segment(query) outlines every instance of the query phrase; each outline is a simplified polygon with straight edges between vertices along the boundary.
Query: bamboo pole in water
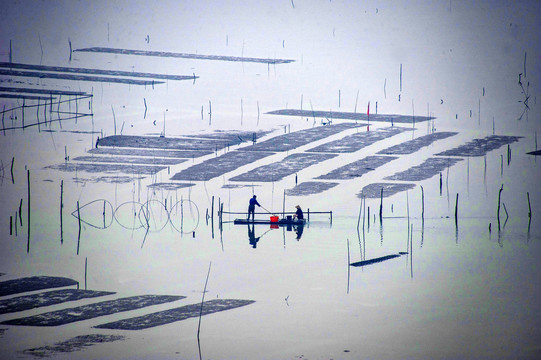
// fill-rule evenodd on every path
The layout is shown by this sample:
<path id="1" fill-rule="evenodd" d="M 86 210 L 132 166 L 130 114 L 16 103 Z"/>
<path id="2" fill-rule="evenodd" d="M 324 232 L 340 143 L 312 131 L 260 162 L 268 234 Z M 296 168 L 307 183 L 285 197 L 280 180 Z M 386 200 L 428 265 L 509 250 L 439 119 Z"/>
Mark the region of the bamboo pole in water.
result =
<path id="1" fill-rule="evenodd" d="M 529 210 L 528 215 L 528 216 L 531 221 L 531 215 L 532 215 L 531 211 L 531 207 L 530 200 L 529 192 L 527 192 L 527 197 Z"/>
<path id="2" fill-rule="evenodd" d="M 14 157 L 12 157 L 11 168 L 10 172 L 11 171 L 12 184 L 15 184 L 14 179 L 13 171 L 14 165 Z"/>
<path id="3" fill-rule="evenodd" d="M 499 191 L 498 202 L 497 215 L 498 227 L 498 231 L 500 231 L 500 207 L 501 197 L 501 193 L 503 190 L 503 183 Z"/>
<path id="4" fill-rule="evenodd" d="M 380 223 L 382 223 L 382 217 L 383 201 L 383 187 L 381 188 L 380 203 L 380 208 L 379 213 Z"/>
<path id="5" fill-rule="evenodd" d="M 85 286 L 85 290 L 87 290 L 87 257 L 85 257 L 85 271 L 84 276 Z"/>
<path id="6" fill-rule="evenodd" d="M 458 206 L 459 194 L 458 192 L 456 196 L 455 211 L 455 226 L 458 227 Z"/>
<path id="7" fill-rule="evenodd" d="M 424 222 L 424 191 L 423 186 L 421 186 L 422 198 L 422 219 Z"/>
<path id="8" fill-rule="evenodd" d="M 61 245 L 63 242 L 63 180 L 61 180 L 60 193 L 60 229 Z"/>
<path id="9" fill-rule="evenodd" d="M 30 234 L 31 214 L 31 197 L 30 178 L 30 171 L 28 168 L 27 172 L 28 192 L 28 203 L 27 207 L 28 211 L 27 230 L 28 237 L 27 242 L 27 253 L 29 253 L 30 247 Z"/>
<path id="10" fill-rule="evenodd" d="M 208 271 L 202 296 L 201 305 L 200 309 L 198 326 L 197 335 L 198 343 L 199 341 L 200 335 L 201 319 L 203 310 L 203 306 L 206 290 L 210 273 L 211 269 L 211 266 L 212 262 L 210 262 Z"/>
<path id="11" fill-rule="evenodd" d="M 77 208 L 78 226 L 78 234 L 77 251 L 77 256 L 79 253 L 80 242 L 81 228 L 81 223 L 80 212 L 79 201 L 77 201 Z"/>

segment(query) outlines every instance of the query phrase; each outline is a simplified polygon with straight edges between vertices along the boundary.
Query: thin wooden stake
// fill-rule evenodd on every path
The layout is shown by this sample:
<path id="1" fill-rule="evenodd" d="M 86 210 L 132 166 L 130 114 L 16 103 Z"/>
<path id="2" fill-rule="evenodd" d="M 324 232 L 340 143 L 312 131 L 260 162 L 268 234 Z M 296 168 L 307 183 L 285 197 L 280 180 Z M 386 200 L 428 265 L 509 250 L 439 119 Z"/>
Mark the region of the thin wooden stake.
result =
<path id="1" fill-rule="evenodd" d="M 21 228 L 23 226 L 22 217 L 22 206 L 23 200 L 21 197 L 20 201 L 18 213 L 19 213 L 19 218 Z"/>
<path id="2" fill-rule="evenodd" d="M 85 257 L 85 272 L 84 276 L 85 286 L 85 290 L 87 290 L 87 257 Z"/>
<path id="3" fill-rule="evenodd" d="M 60 230 L 61 244 L 63 244 L 63 180 L 61 180 L 60 193 L 61 191 L 60 198 Z"/>
<path id="4" fill-rule="evenodd" d="M 203 292 L 202 296 L 201 305 L 200 309 L 198 326 L 197 335 L 198 342 L 199 342 L 200 336 L 201 319 L 203 311 L 203 307 L 206 290 L 211 269 L 211 266 L 212 262 L 210 262 L 209 265 L 209 267 L 207 275 Z"/>
<path id="5" fill-rule="evenodd" d="M 31 198 L 30 179 L 30 171 L 28 168 L 27 172 L 28 192 L 28 203 L 27 207 L 28 211 L 27 230 L 28 237 L 27 244 L 27 253 L 29 253 L 30 247 L 30 234 L 31 214 Z"/>
<path id="6" fill-rule="evenodd" d="M 383 186 L 381 189 L 380 202 L 380 206 L 379 213 L 380 223 L 382 223 L 382 217 L 383 201 Z"/>
<path id="7" fill-rule="evenodd" d="M 13 185 L 15 183 L 14 180 L 13 170 L 14 166 L 14 157 L 12 157 L 11 168 L 11 177 Z"/>
<path id="8" fill-rule="evenodd" d="M 499 189 L 498 204 L 497 213 L 498 229 L 500 232 L 500 207 L 501 197 L 501 193 L 503 190 L 503 185 L 502 183 L 500 190 Z"/>
<path id="9" fill-rule="evenodd" d="M 77 208 L 78 226 L 78 235 L 77 252 L 77 256 L 79 253 L 80 242 L 81 230 L 81 223 L 80 212 L 79 201 L 77 201 Z"/>
<path id="10" fill-rule="evenodd" d="M 458 226 L 458 207 L 459 193 L 457 193 L 455 207 L 455 224 L 457 228 Z"/>
<path id="11" fill-rule="evenodd" d="M 531 221 L 532 212 L 531 214 L 531 208 L 530 199 L 529 192 L 527 192 L 528 205 L 529 209 L 528 216 Z"/>
<path id="12" fill-rule="evenodd" d="M 347 247 L 348 261 L 347 265 L 348 269 L 348 277 L 347 290 L 348 295 L 349 293 L 350 275 L 350 263 L 351 265 L 350 258 L 350 252 L 349 237 L 347 240 Z"/>
<path id="13" fill-rule="evenodd" d="M 116 137 L 116 119 L 113 106 L 111 105 L 112 112 L 113 116 L 114 126 L 114 134 Z"/>
<path id="14" fill-rule="evenodd" d="M 422 218 L 424 221 L 424 191 L 423 186 L 421 186 L 422 196 Z"/>

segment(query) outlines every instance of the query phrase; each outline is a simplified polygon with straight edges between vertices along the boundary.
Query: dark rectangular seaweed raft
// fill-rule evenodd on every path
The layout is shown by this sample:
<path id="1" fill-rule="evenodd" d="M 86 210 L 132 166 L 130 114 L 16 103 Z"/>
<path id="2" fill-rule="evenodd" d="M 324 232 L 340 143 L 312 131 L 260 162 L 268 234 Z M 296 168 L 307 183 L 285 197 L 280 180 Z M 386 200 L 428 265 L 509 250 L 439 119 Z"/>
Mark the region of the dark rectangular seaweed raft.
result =
<path id="1" fill-rule="evenodd" d="M 350 135 L 340 139 L 326 143 L 306 151 L 311 152 L 319 152 L 342 153 L 351 153 L 359 150 L 381 140 L 388 138 L 406 131 L 411 131 L 411 129 L 400 127 L 389 127 L 376 130 L 377 131 L 365 131 Z"/>
<path id="2" fill-rule="evenodd" d="M 234 170 L 242 166 L 253 163 L 253 162 L 275 154 L 273 151 L 284 151 L 293 149 L 338 133 L 345 130 L 353 128 L 358 125 L 352 124 L 341 124 L 337 125 L 322 126 L 299 131 L 274 137 L 268 140 L 230 152 L 215 158 L 209 159 L 199 164 L 195 165 L 183 170 L 172 177 L 171 180 L 196 181 L 206 181 Z M 282 163 L 278 163 L 269 165 L 272 169 L 280 167 Z M 250 173 L 239 175 L 235 179 L 249 176 Z M 258 181 L 273 181 L 273 178 L 268 180 L 255 180 Z M 309 154 L 305 158 L 315 158 Z M 295 167 L 302 166 L 301 164 L 296 164 Z M 288 171 L 287 175 L 296 171 L 292 172 Z M 245 181 L 243 180 L 233 180 L 236 181 Z"/>
<path id="3" fill-rule="evenodd" d="M 400 192 L 412 189 L 417 185 L 409 183 L 373 183 L 363 187 L 362 192 L 357 194 L 358 197 L 364 196 L 367 198 L 380 198 L 382 189 L 383 189 L 383 197 L 388 197 Z"/>
<path id="4" fill-rule="evenodd" d="M 143 165 L 121 164 L 112 164 L 90 163 L 64 163 L 62 164 L 52 165 L 45 167 L 51 169 L 68 172 L 83 171 L 91 173 L 109 173 L 116 174 L 121 173 L 125 174 L 146 175 L 152 175 L 167 168 L 164 166 Z"/>
<path id="5" fill-rule="evenodd" d="M 69 286 L 79 284 L 75 280 L 63 277 L 37 276 L 29 277 L 5 281 L 0 282 L 0 296 L 4 296 L 33 291 L 54 288 Z"/>
<path id="6" fill-rule="evenodd" d="M 414 139 L 388 148 L 380 151 L 377 154 L 397 155 L 404 154 L 410 154 L 415 152 L 419 150 L 423 147 L 427 146 L 438 140 L 444 139 L 459 134 L 456 132 L 436 132 L 431 134 L 425 135 Z"/>
<path id="7" fill-rule="evenodd" d="M 332 119 L 341 119 L 371 121 L 405 123 L 421 122 L 433 119 L 435 117 L 413 116 L 390 114 L 372 114 L 368 115 L 364 113 L 338 112 L 328 111 L 288 109 L 282 109 L 269 112 L 266 114 L 278 115 L 299 116 L 312 118 L 313 117 Z"/>
<path id="8" fill-rule="evenodd" d="M 335 182 L 328 182 L 306 181 L 308 182 L 303 182 L 290 189 L 286 190 L 286 194 L 290 196 L 303 196 L 315 194 L 323 192 L 339 184 Z"/>
<path id="9" fill-rule="evenodd" d="M 88 153 L 92 154 L 105 155 L 135 156 L 159 157 L 170 158 L 187 158 L 191 159 L 211 154 L 214 151 L 208 150 L 161 150 L 157 149 L 153 150 L 147 149 L 119 148 L 94 148 L 89 150 Z"/>
<path id="10" fill-rule="evenodd" d="M 78 161 L 97 163 L 112 163 L 135 164 L 158 165 L 176 165 L 187 160 L 186 159 L 172 158 L 161 158 L 126 156 L 80 156 L 72 159 Z"/>
<path id="11" fill-rule="evenodd" d="M 368 156 L 364 158 L 341 167 L 334 170 L 324 175 L 319 176 L 315 179 L 335 179 L 340 180 L 351 179 L 355 177 L 360 177 L 365 174 L 393 160 L 397 159 L 397 157 L 391 156 Z"/>
<path id="12" fill-rule="evenodd" d="M 412 181 L 418 181 L 428 179 L 432 177 L 447 168 L 464 159 L 460 158 L 428 158 L 426 161 L 419 165 L 410 168 L 404 171 L 395 174 L 391 176 L 385 177 L 385 180 Z"/>
<path id="13" fill-rule="evenodd" d="M 23 311 L 35 308 L 58 304 L 70 301 L 74 301 L 87 298 L 91 298 L 115 294 L 114 292 L 98 291 L 71 289 L 62 289 L 42 293 L 16 297 L 4 300 L 0 300 L 0 314 L 2 314 Z"/>
<path id="14" fill-rule="evenodd" d="M 62 342 L 58 342 L 53 345 L 49 345 L 25 350 L 22 353 L 26 355 L 30 355 L 36 358 L 42 358 L 55 356 L 57 354 L 64 354 L 84 349 L 93 345 L 117 341 L 125 339 L 125 336 L 117 335 L 91 334 L 86 335 L 80 335 Z"/>
<path id="15" fill-rule="evenodd" d="M 278 181 L 285 177 L 293 174 L 305 168 L 323 161 L 333 158 L 338 155 L 332 154 L 319 154 L 297 153 L 288 156 L 279 162 L 261 166 L 248 172 L 241 174 L 230 179 L 230 181 L 243 181 L 266 182 Z"/>
<path id="16" fill-rule="evenodd" d="M 114 54 L 133 55 L 147 56 L 162 57 L 183 58 L 201 60 L 214 60 L 227 61 L 250 62 L 272 64 L 292 63 L 295 60 L 289 59 L 251 58 L 247 57 L 224 56 L 220 55 L 209 55 L 182 53 L 141 50 L 100 47 L 91 47 L 87 48 L 75 49 L 74 52 L 83 52 L 106 53 Z"/>
<path id="17" fill-rule="evenodd" d="M 517 136 L 509 136 L 491 135 L 493 136 L 488 136 L 482 139 L 475 139 L 467 143 L 456 148 L 441 152 L 435 155 L 442 156 L 484 156 L 488 152 L 499 148 L 504 145 L 519 141 L 521 137 Z"/>
<path id="18" fill-rule="evenodd" d="M 404 252 L 405 253 L 403 253 L 388 255 L 377 258 L 351 263 L 350 266 L 358 267 L 373 264 L 392 259 L 399 257 L 404 254 L 408 254 Z"/>
<path id="19" fill-rule="evenodd" d="M 141 295 L 100 302 L 82 306 L 45 313 L 33 316 L 15 319 L 2 322 L 2 324 L 13 325 L 40 326 L 56 326 L 89 319 L 101 316 L 147 307 L 153 305 L 161 304 L 174 301 L 185 298 L 184 296 L 148 295 Z"/>
<path id="20" fill-rule="evenodd" d="M 187 137 L 183 138 L 163 137 L 151 136 L 117 135 L 113 135 L 99 139 L 99 146 L 110 146 L 119 147 L 142 148 L 161 149 L 178 150 L 201 150 L 214 151 L 222 149 L 228 146 L 236 145 L 248 140 L 242 140 L 238 138 L 228 138 L 208 139 Z"/>
<path id="21" fill-rule="evenodd" d="M 125 330 L 139 330 L 163 325 L 195 317 L 199 317 L 201 309 L 201 303 L 196 304 L 192 304 L 176 308 L 153 313 L 146 315 L 117 321 L 95 326 L 95 328 L 99 328 Z M 206 315 L 218 312 L 232 309 L 248 305 L 256 302 L 252 300 L 222 299 L 215 299 L 203 303 L 202 315 Z"/>
<path id="22" fill-rule="evenodd" d="M 284 151 L 288 151 L 315 141 L 320 140 L 346 130 L 366 125 L 360 125 L 348 123 L 343 123 L 343 124 L 320 126 L 294 132 L 277 136 L 265 141 L 243 148 L 242 151 L 275 151 L 279 152 Z"/>
<path id="23" fill-rule="evenodd" d="M 254 162 L 263 158 L 275 154 L 272 152 L 246 152 L 239 150 L 226 153 L 218 157 L 209 159 L 201 163 L 194 165 L 175 174 L 170 180 L 195 181 L 207 181 L 211 179 L 222 175 L 228 172 L 235 170 L 240 167 Z"/>

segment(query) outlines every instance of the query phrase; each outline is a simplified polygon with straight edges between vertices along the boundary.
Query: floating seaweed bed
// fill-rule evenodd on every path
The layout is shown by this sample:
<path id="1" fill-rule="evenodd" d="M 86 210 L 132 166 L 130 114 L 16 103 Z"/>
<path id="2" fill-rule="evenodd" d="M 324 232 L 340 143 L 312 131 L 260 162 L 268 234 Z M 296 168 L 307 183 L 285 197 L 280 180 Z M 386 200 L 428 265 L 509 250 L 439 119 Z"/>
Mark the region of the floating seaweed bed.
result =
<path id="1" fill-rule="evenodd" d="M 405 123 L 422 122 L 434 119 L 434 117 L 416 116 L 415 117 L 403 115 L 389 114 L 372 114 L 368 115 L 364 113 L 340 112 L 312 110 L 286 109 L 281 109 L 269 112 L 266 114 L 278 115 L 299 116 L 312 118 L 313 117 L 332 119 L 340 119 L 370 121 L 374 121 L 394 123 Z"/>
<path id="2" fill-rule="evenodd" d="M 385 180 L 412 181 L 418 181 L 428 179 L 444 170 L 444 169 L 453 165 L 464 159 L 459 158 L 436 158 L 432 157 L 427 159 L 426 161 L 419 165 L 413 167 L 407 170 L 397 173 L 391 176 L 386 177 Z"/>
<path id="3" fill-rule="evenodd" d="M 412 189 L 417 185 L 410 183 L 373 183 L 363 187 L 362 192 L 357 194 L 358 197 L 364 196 L 367 198 L 380 198 L 382 187 L 383 189 L 383 197 L 389 197 L 397 193 Z"/>
<path id="4" fill-rule="evenodd" d="M 475 139 L 467 143 L 456 148 L 441 152 L 435 155 L 442 156 L 483 156 L 490 151 L 497 149 L 504 145 L 519 141 L 520 136 L 510 136 L 492 135 L 486 137 L 482 139 Z"/>
<path id="5" fill-rule="evenodd" d="M 389 148 L 379 151 L 378 154 L 397 155 L 410 154 L 415 152 L 419 150 L 423 147 L 427 146 L 438 140 L 444 139 L 459 134 L 456 132 L 436 132 L 431 134 L 425 135 L 409 141 L 389 147 Z"/>
<path id="6" fill-rule="evenodd" d="M 0 98 L 11 99 L 17 99 L 38 100 L 56 100 L 56 97 L 40 96 L 35 95 L 15 94 L 8 94 L 0 93 Z"/>
<path id="7" fill-rule="evenodd" d="M 190 183 L 156 183 L 149 185 L 146 187 L 153 189 L 168 190 L 172 191 L 177 190 L 182 188 L 191 187 L 195 185 L 196 184 Z"/>
<path id="8" fill-rule="evenodd" d="M 265 182 L 278 181 L 287 176 L 295 173 L 305 168 L 323 161 L 331 159 L 338 155 L 332 154 L 320 154 L 298 153 L 285 157 L 282 161 L 266 165 L 261 166 L 248 172 L 241 174 L 230 179 L 230 181 L 244 181 Z"/>
<path id="9" fill-rule="evenodd" d="M 209 159 L 199 164 L 194 165 L 175 174 L 170 180 L 196 181 L 206 181 L 234 170 L 240 167 L 274 154 L 271 152 L 255 152 L 231 151 L 218 157 Z"/>
<path id="10" fill-rule="evenodd" d="M 46 89 L 30 88 L 10 87 L 6 87 L 0 86 L 0 92 L 24 93 L 37 94 L 56 95 L 79 96 L 93 96 L 90 94 L 85 92 L 77 91 L 58 90 L 54 89 Z"/>
<path id="11" fill-rule="evenodd" d="M 15 297 L 5 300 L 0 300 L 0 314 L 2 314 L 23 311 L 35 308 L 58 304 L 70 301 L 74 301 L 82 299 L 98 297 L 115 294 L 114 292 L 98 291 L 71 289 L 62 289 L 42 293 Z"/>
<path id="12" fill-rule="evenodd" d="M 324 175 L 319 176 L 315 179 L 335 179 L 339 180 L 350 179 L 356 177 L 360 177 L 365 174 L 393 160 L 397 159 L 397 157 L 391 156 L 369 156 L 364 158 L 341 167 L 334 170 Z"/>
<path id="13" fill-rule="evenodd" d="M 42 129 L 41 132 L 52 133 L 65 133 L 84 134 L 99 134 L 100 132 L 101 131 L 96 131 L 88 130 L 90 131 L 80 130 L 64 130 L 62 129 L 58 130 L 46 129 Z M 85 115 L 83 116 L 87 116 L 89 115 Z"/>
<path id="14" fill-rule="evenodd" d="M 155 158 L 147 157 L 113 156 L 80 156 L 72 159 L 78 161 L 90 162 L 97 163 L 112 163 L 135 164 L 160 165 L 175 165 L 186 161 L 186 159 L 170 158 Z"/>
<path id="15" fill-rule="evenodd" d="M 186 135 L 183 137 L 192 138 L 212 139 L 219 140 L 225 140 L 232 143 L 240 143 L 253 141 L 255 139 L 257 142 L 257 139 L 266 135 L 273 131 L 265 131 L 261 130 L 256 132 L 250 131 L 233 131 L 217 130 L 212 133 L 207 133 L 192 135 Z"/>
<path id="16" fill-rule="evenodd" d="M 125 336 L 117 335 L 90 334 L 86 335 L 77 336 L 68 340 L 51 345 L 35 348 L 28 349 L 23 351 L 23 354 L 30 355 L 41 358 L 53 356 L 60 353 L 68 353 L 78 351 L 90 346 L 97 344 L 117 341 L 125 339 Z"/>
<path id="17" fill-rule="evenodd" d="M 69 286 L 79 284 L 75 280 L 63 277 L 35 276 L 29 277 L 5 281 L 0 282 L 0 296 L 4 296 L 26 292 L 54 288 Z"/>
<path id="18" fill-rule="evenodd" d="M 265 141 L 243 148 L 244 151 L 288 151 L 296 148 L 327 137 L 352 128 L 359 127 L 359 125 L 348 123 L 334 125 L 320 126 L 277 136 Z"/>
<path id="19" fill-rule="evenodd" d="M 329 189 L 334 187 L 340 183 L 333 182 L 324 182 L 309 181 L 298 184 L 293 188 L 286 190 L 286 194 L 290 196 L 303 196 L 321 193 Z"/>
<path id="20" fill-rule="evenodd" d="M 214 151 L 226 148 L 226 147 L 236 145 L 246 141 L 251 141 L 251 139 L 243 139 L 243 142 L 239 137 L 227 138 L 205 139 L 192 137 L 174 138 L 170 137 L 142 136 L 114 135 L 99 139 L 99 146 L 129 147 L 134 148 L 148 148 L 157 149 L 180 150 L 201 150 Z"/>
<path id="21" fill-rule="evenodd" d="M 139 149 L 115 148 L 93 148 L 87 152 L 92 154 L 107 155 L 132 156 L 164 157 L 175 158 L 195 158 L 211 154 L 213 152 L 209 150 L 161 150 Z"/>
<path id="22" fill-rule="evenodd" d="M 133 85 L 151 85 L 164 83 L 163 81 L 131 79 L 127 78 L 121 78 L 98 76 L 90 76 L 74 74 L 55 73 L 36 71 L 8 70 L 0 69 L 0 75 L 26 77 L 47 78 L 69 80 L 99 82 L 119 83 Z"/>
<path id="23" fill-rule="evenodd" d="M 88 52 L 105 53 L 129 55 L 153 56 L 158 57 L 165 57 L 184 58 L 202 60 L 238 61 L 239 62 L 250 62 L 272 64 L 277 64 L 294 62 L 296 60 L 284 59 L 273 59 L 226 56 L 212 55 L 206 55 L 183 53 L 152 51 L 126 49 L 99 47 L 92 47 L 90 48 L 75 49 L 74 52 Z"/>
<path id="24" fill-rule="evenodd" d="M 140 295 L 95 303 L 87 305 L 50 312 L 37 315 L 4 321 L 2 324 L 13 325 L 39 326 L 56 326 L 116 313 L 133 310 L 155 305 L 176 301 L 185 298 L 184 296 L 154 295 Z"/>
<path id="25" fill-rule="evenodd" d="M 186 319 L 200 316 L 200 314 L 205 315 L 236 308 L 248 305 L 256 302 L 252 300 L 224 299 L 216 299 L 204 302 L 201 310 L 201 304 L 192 304 L 176 308 L 153 313 L 137 317 L 112 322 L 95 326 L 97 328 L 125 330 L 139 330 L 159 326 Z"/>
<path id="26" fill-rule="evenodd" d="M 163 74 L 147 73 L 123 71 L 111 70 L 80 68 L 75 68 L 51 66 L 4 62 L 0 62 L 0 68 L 20 69 L 46 71 L 70 73 L 103 75 L 112 76 L 132 77 L 149 78 L 169 80 L 191 80 L 199 77 L 192 75 L 173 75 Z"/>
<path id="27" fill-rule="evenodd" d="M 74 180 L 79 183 L 84 182 L 98 183 L 99 182 L 115 184 L 121 184 L 130 183 L 134 181 L 139 179 L 143 179 L 145 177 L 123 176 L 98 176 L 100 177 L 96 177 L 86 178 L 78 177 Z"/>
<path id="28" fill-rule="evenodd" d="M 397 258 L 404 254 L 408 254 L 404 252 L 402 253 L 389 255 L 381 257 L 371 259 L 357 262 L 353 263 L 350 264 L 350 266 L 358 267 L 362 266 L 369 265 L 381 262 L 392 259 Z"/>
<path id="29" fill-rule="evenodd" d="M 142 175 L 152 175 L 166 168 L 165 166 L 138 165 L 108 164 L 88 164 L 80 163 L 76 164 L 72 163 L 63 163 L 65 164 L 52 165 L 45 167 L 51 169 L 68 172 L 83 171 L 91 173 L 118 173 Z"/>
<path id="30" fill-rule="evenodd" d="M 227 189 L 245 188 L 246 187 L 258 187 L 261 185 L 257 185 L 239 184 L 226 184 L 222 186 L 222 188 Z"/>
<path id="31" fill-rule="evenodd" d="M 349 135 L 343 138 L 320 145 L 306 151 L 313 152 L 345 153 L 354 152 L 373 144 L 378 141 L 388 138 L 406 131 L 412 131 L 408 128 L 398 127 L 387 127 L 389 128 L 384 128 L 373 131 L 360 132 L 355 134 Z"/>

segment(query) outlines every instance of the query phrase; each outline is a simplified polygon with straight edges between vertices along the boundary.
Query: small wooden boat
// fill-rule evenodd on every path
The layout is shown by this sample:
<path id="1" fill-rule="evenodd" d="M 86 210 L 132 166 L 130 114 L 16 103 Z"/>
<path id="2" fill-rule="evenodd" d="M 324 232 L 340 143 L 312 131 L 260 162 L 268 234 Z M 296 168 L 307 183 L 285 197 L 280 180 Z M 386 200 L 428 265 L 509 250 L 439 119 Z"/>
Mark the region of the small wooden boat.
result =
<path id="1" fill-rule="evenodd" d="M 306 220 L 304 219 L 291 219 L 285 218 L 277 220 L 279 221 L 263 220 L 259 219 L 253 220 L 249 220 L 244 218 L 238 219 L 238 218 L 234 220 L 234 224 L 237 225 L 249 224 L 260 225 L 262 224 L 267 225 L 291 225 L 302 226 L 306 224 Z"/>

